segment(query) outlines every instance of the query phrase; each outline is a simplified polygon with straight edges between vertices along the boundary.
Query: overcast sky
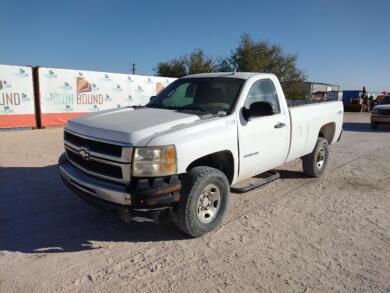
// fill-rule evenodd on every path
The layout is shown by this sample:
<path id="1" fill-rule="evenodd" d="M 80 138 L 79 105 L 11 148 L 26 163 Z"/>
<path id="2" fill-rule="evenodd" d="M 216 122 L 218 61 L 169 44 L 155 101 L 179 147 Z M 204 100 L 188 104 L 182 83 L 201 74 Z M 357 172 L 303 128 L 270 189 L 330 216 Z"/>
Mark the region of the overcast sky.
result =
<path id="1" fill-rule="evenodd" d="M 281 45 L 286 52 L 298 54 L 298 66 L 306 72 L 309 80 L 339 84 L 345 89 L 357 89 L 365 85 L 371 90 L 390 90 L 390 1 L 385 0 L 357 1 L 277 1 L 227 1 L 200 0 L 192 1 L 177 0 L 151 1 L 82 0 L 74 1 L 38 1 L 0 0 L 0 64 L 35 65 L 115 72 L 129 72 L 131 63 L 136 62 L 138 74 L 154 74 L 153 69 L 158 62 L 189 53 L 195 48 L 203 48 L 208 56 L 219 57 L 227 56 L 237 46 L 241 34 L 247 32 L 256 40 L 264 40 Z"/>

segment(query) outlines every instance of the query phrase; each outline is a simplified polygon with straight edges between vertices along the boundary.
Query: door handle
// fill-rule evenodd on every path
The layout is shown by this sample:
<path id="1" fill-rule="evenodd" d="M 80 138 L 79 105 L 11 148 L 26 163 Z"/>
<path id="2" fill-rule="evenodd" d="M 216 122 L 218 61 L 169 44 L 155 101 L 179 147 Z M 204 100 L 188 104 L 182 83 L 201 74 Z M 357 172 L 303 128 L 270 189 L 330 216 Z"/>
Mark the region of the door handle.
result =
<path id="1" fill-rule="evenodd" d="M 278 122 L 280 123 L 278 123 L 273 127 L 276 128 L 281 128 L 286 126 L 286 124 L 284 123 Z"/>

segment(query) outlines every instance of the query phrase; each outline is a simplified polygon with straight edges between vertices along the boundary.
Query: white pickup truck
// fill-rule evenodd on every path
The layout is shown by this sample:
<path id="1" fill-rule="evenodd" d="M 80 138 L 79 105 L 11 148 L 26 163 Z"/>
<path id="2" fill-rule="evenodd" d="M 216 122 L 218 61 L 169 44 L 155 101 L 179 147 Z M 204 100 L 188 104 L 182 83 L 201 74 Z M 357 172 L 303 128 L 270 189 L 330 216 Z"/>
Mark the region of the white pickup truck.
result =
<path id="1" fill-rule="evenodd" d="M 328 146 L 336 142 L 341 137 L 343 118 L 343 106 L 341 102 L 325 102 L 289 108 L 277 76 L 270 74 L 235 72 L 198 74 L 184 77 L 175 81 L 162 91 L 146 105 L 104 111 L 71 120 L 64 129 L 65 152 L 59 159 L 60 174 L 68 187 L 92 204 L 119 213 L 120 217 L 127 221 L 140 216 L 157 220 L 169 216 L 183 232 L 193 237 L 198 237 L 218 227 L 222 222 L 228 207 L 231 186 L 295 159 L 302 158 L 303 173 L 311 177 L 319 177 L 325 170 L 329 155 Z"/>

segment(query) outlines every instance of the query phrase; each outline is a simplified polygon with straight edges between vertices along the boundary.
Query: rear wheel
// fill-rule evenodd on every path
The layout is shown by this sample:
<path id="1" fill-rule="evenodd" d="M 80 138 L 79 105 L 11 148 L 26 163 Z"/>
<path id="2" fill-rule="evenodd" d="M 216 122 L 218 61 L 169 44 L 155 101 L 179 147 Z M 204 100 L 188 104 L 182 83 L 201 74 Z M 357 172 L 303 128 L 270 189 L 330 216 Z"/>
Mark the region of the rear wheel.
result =
<path id="1" fill-rule="evenodd" d="M 310 177 L 316 178 L 321 176 L 325 170 L 327 165 L 329 153 L 329 149 L 327 140 L 321 137 L 319 137 L 313 152 L 303 157 L 302 156 L 302 160 L 303 170 L 304 174 Z"/>
<path id="2" fill-rule="evenodd" d="M 195 167 L 183 176 L 183 188 L 180 203 L 174 219 L 177 226 L 180 230 L 192 237 L 198 237 L 216 228 L 222 223 L 228 207 L 229 197 L 229 184 L 225 175 L 220 171 L 216 169 L 208 167 Z"/>

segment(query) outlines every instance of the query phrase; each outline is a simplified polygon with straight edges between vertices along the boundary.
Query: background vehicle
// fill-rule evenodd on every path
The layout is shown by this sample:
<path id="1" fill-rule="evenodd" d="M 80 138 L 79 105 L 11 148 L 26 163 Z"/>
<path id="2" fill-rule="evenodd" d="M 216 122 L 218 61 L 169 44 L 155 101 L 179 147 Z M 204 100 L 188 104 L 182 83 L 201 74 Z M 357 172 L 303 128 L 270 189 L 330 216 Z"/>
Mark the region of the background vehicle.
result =
<path id="1" fill-rule="evenodd" d="M 254 73 L 211 73 L 193 75 L 176 80 L 161 92 L 146 107 L 132 107 L 105 111 L 71 120 L 65 128 L 65 155 L 61 156 L 59 163 L 60 172 L 66 184 L 87 201 L 119 213 L 126 221 L 136 215 L 147 212 L 157 219 L 167 215 L 171 216 L 178 227 L 190 236 L 197 237 L 219 226 L 223 220 L 229 201 L 230 186 L 298 158 L 302 158 L 304 173 L 311 177 L 318 177 L 322 175 L 327 165 L 329 154 L 328 146 L 336 142 L 341 135 L 343 118 L 343 102 L 328 102 L 288 108 L 280 83 L 275 75 Z"/>
<path id="2" fill-rule="evenodd" d="M 343 102 L 345 111 L 360 112 L 361 110 L 360 96 L 361 96 L 363 92 L 360 90 L 344 90 L 343 93 Z"/>
<path id="3" fill-rule="evenodd" d="M 376 129 L 378 128 L 378 124 L 390 124 L 390 95 L 386 95 L 388 96 L 383 96 L 379 104 L 374 107 L 371 112 L 371 127 L 372 129 Z"/>

